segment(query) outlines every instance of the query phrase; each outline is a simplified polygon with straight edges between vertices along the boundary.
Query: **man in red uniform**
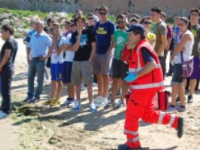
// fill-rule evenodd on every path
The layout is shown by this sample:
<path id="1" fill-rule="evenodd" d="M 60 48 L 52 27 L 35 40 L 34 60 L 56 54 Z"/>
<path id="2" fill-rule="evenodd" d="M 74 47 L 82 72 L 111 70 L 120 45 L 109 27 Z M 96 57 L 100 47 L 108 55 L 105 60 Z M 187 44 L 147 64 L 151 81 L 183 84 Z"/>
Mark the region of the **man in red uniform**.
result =
<path id="1" fill-rule="evenodd" d="M 145 38 L 145 32 L 142 26 L 137 24 L 130 27 L 129 31 L 129 42 L 136 46 L 132 52 L 129 64 L 129 72 L 127 72 L 128 76 L 124 79 L 129 83 L 131 91 L 131 95 L 127 105 L 126 116 L 125 120 L 124 133 L 127 137 L 127 141 L 126 144 L 120 145 L 118 146 L 118 150 L 126 150 L 141 149 L 138 132 L 139 124 L 138 122 L 140 118 L 144 121 L 150 123 L 154 123 L 158 124 L 169 125 L 173 128 L 177 130 L 177 135 L 180 139 L 183 134 L 184 119 L 177 116 L 173 116 L 163 112 L 155 111 L 152 106 L 152 102 L 153 98 L 157 92 L 165 88 L 164 86 L 162 70 L 158 57 L 156 53 L 152 48 Z"/>

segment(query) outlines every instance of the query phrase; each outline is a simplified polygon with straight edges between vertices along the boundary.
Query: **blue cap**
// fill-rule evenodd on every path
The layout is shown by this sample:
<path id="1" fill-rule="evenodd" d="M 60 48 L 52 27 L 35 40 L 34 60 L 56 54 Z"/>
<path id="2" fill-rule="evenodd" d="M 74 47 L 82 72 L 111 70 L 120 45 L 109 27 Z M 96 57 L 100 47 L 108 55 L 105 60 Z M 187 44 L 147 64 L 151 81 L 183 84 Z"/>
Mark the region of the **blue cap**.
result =
<path id="1" fill-rule="evenodd" d="M 128 32 L 134 32 L 136 34 L 141 34 L 143 37 L 145 34 L 145 30 L 143 26 L 139 24 L 133 24 L 135 25 L 131 25 L 127 31 Z"/>

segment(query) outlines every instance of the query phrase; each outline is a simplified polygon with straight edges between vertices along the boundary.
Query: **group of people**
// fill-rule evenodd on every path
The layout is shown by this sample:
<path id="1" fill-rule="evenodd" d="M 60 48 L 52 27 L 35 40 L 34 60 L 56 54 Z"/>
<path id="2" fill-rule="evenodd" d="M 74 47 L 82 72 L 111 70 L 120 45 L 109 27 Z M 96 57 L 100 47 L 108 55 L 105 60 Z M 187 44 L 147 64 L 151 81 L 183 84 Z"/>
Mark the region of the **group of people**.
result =
<path id="1" fill-rule="evenodd" d="M 65 20 L 64 25 L 65 32 L 62 31 L 62 22 L 58 19 L 47 18 L 47 27 L 44 26 L 44 21 L 38 20 L 31 21 L 32 30 L 28 32 L 25 41 L 27 45 L 27 61 L 29 65 L 28 74 L 28 92 L 24 102 L 28 102 L 33 103 L 39 101 L 42 93 L 45 74 L 48 74 L 48 67 L 50 68 L 51 80 L 51 93 L 49 99 L 43 104 L 52 106 L 59 105 L 63 89 L 63 85 L 67 85 L 67 91 L 68 97 L 63 105 L 70 107 L 75 111 L 80 110 L 81 106 L 81 89 L 83 85 L 87 90 L 89 102 L 89 107 L 91 112 L 96 112 L 98 107 L 110 108 L 111 107 L 118 108 L 125 105 L 125 98 L 128 91 L 132 93 L 127 103 L 125 127 L 124 132 L 127 136 L 127 143 L 119 146 L 119 150 L 139 149 L 140 145 L 138 134 L 138 121 L 141 117 L 144 121 L 151 123 L 169 124 L 177 130 L 178 137 L 181 138 L 183 134 L 183 118 L 166 114 L 162 112 L 155 112 L 152 107 L 152 100 L 157 92 L 164 89 L 164 80 L 165 76 L 172 76 L 172 101 L 169 107 L 169 111 L 186 111 L 185 96 L 185 90 L 188 81 L 189 87 L 188 103 L 192 103 L 194 91 L 198 89 L 197 81 L 200 77 L 200 24 L 199 26 L 200 12 L 198 9 L 192 9 L 189 18 L 183 17 L 176 17 L 174 26 L 173 27 L 166 24 L 167 15 L 156 7 L 151 9 L 151 16 L 146 16 L 142 18 L 137 14 L 130 15 L 127 11 L 122 14 L 116 16 L 116 25 L 108 19 L 109 10 L 105 5 L 95 9 L 95 14 L 90 13 L 85 16 L 81 10 L 77 10 L 72 20 Z M 3 100 L 0 115 L 1 119 L 10 113 L 11 99 L 10 93 L 14 60 L 17 50 L 17 45 L 12 36 L 14 31 L 10 25 L 4 25 L 1 29 L 2 37 L 5 42 L 2 48 L 0 68 L 2 83 L 2 96 Z M 183 62 L 189 60 L 192 55 L 194 58 L 194 65 L 192 75 L 185 80 L 182 75 L 182 66 Z M 131 50 L 130 61 L 127 63 L 121 60 L 121 52 L 125 49 Z M 169 64 L 169 72 L 166 74 L 166 57 L 170 50 L 171 60 Z M 93 92 L 93 84 L 95 81 L 98 86 L 98 96 L 94 99 Z M 112 88 L 110 98 L 107 98 L 110 82 L 112 81 Z M 38 86 L 34 89 L 34 82 L 36 75 Z M 120 100 L 116 102 L 117 95 L 120 95 Z M 175 105 L 179 100 L 181 105 Z"/>

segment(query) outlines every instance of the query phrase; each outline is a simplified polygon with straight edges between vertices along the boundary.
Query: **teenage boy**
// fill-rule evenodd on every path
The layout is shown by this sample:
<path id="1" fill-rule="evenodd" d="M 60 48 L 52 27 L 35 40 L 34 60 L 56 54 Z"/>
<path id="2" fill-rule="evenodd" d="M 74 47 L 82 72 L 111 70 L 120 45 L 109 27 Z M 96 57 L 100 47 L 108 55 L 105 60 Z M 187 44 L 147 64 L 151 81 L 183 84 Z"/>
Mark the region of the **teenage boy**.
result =
<path id="1" fill-rule="evenodd" d="M 96 37 L 97 42 L 96 49 L 96 53 L 94 59 L 94 72 L 97 76 L 98 86 L 98 95 L 96 99 L 95 100 L 95 104 L 99 106 L 102 106 L 106 104 L 108 100 L 107 99 L 109 83 L 110 80 L 109 73 L 111 66 L 112 56 L 113 44 L 111 43 L 114 43 L 114 36 L 115 28 L 114 23 L 108 20 L 108 7 L 104 6 L 101 6 L 99 9 L 100 21 L 96 24 L 94 29 Z"/>
<path id="2" fill-rule="evenodd" d="M 68 97 L 64 104 L 67 106 L 69 106 L 74 102 L 75 98 L 75 86 L 71 84 L 71 78 L 72 66 L 75 53 L 74 51 L 69 51 L 71 50 L 66 51 L 69 46 L 68 47 L 64 46 L 66 45 L 70 45 L 71 43 L 72 31 L 73 33 L 72 27 L 72 23 L 70 22 L 64 22 L 68 24 L 66 25 L 65 24 L 66 31 L 69 34 L 65 34 L 66 36 L 65 35 L 66 40 L 65 41 L 65 45 L 63 46 L 62 49 L 65 53 L 64 58 L 63 75 L 63 83 L 67 85 L 67 91 Z M 67 26 L 67 29 L 66 27 Z"/>
<path id="3" fill-rule="evenodd" d="M 53 26 L 53 32 L 54 30 L 53 39 L 53 43 L 51 51 L 51 65 L 50 70 L 51 68 L 52 84 L 50 99 L 51 100 L 47 101 L 47 104 L 54 105 L 58 105 L 60 104 L 60 100 L 63 88 L 63 82 L 62 84 L 63 74 L 63 51 L 58 48 L 64 44 L 65 44 L 65 38 L 61 33 L 61 27 L 59 23 L 55 22 Z"/>
<path id="4" fill-rule="evenodd" d="M 73 61 L 72 69 L 71 80 L 72 85 L 74 85 L 76 90 L 76 99 L 73 103 L 73 110 L 75 111 L 80 110 L 81 106 L 80 98 L 81 92 L 81 86 L 82 80 L 86 86 L 87 84 L 87 88 L 89 100 L 90 103 L 89 106 L 91 112 L 96 112 L 96 107 L 93 101 L 93 91 L 92 87 L 93 79 L 93 67 L 92 63 L 94 56 L 96 45 L 96 40 L 94 35 L 92 31 L 86 28 L 85 27 L 85 20 L 83 16 L 80 16 L 74 20 L 77 27 L 77 31 L 73 32 L 72 36 L 71 41 L 72 46 L 67 49 L 68 50 L 75 51 L 75 55 Z"/>
<path id="5" fill-rule="evenodd" d="M 113 80 L 112 89 L 112 93 L 111 100 L 106 104 L 105 108 L 107 108 L 111 106 L 113 106 L 116 108 L 118 108 L 124 105 L 124 101 L 125 95 L 126 95 L 128 90 L 128 86 L 127 82 L 123 80 L 126 76 L 126 72 L 128 71 L 128 65 L 124 63 L 124 62 L 120 60 L 120 54 L 123 49 L 125 45 L 128 41 L 128 33 L 124 32 L 127 30 L 126 25 L 126 19 L 125 15 L 118 15 L 116 19 L 117 23 L 119 29 L 115 31 L 114 35 L 114 39 L 115 53 L 114 58 L 112 66 L 113 74 L 112 76 Z M 122 93 L 120 99 L 116 104 L 115 102 L 116 96 L 118 91 L 121 87 L 121 81 L 122 83 Z"/>
<path id="6" fill-rule="evenodd" d="M 158 8 L 156 7 L 151 9 L 151 15 L 152 21 L 156 23 L 155 26 L 156 42 L 155 48 L 154 48 L 159 58 L 162 68 L 163 74 L 163 78 L 165 74 L 165 68 L 166 70 L 164 56 L 164 51 L 167 46 L 167 27 L 165 23 L 161 20 L 161 10 Z"/>

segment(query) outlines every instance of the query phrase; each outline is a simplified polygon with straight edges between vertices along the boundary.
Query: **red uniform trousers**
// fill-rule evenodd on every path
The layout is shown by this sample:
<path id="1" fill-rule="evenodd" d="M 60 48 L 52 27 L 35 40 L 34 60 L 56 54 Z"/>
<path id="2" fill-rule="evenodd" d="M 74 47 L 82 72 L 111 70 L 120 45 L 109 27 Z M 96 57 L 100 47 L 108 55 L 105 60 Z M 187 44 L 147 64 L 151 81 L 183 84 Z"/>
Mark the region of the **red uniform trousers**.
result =
<path id="1" fill-rule="evenodd" d="M 139 136 L 138 131 L 139 125 L 139 121 L 140 117 L 143 121 L 150 123 L 153 123 L 166 125 L 170 124 L 173 128 L 177 129 L 178 123 L 178 118 L 177 116 L 173 116 L 163 112 L 157 111 L 154 110 L 153 107 L 152 101 L 154 96 L 155 96 L 156 92 L 144 92 L 132 91 L 132 93 L 128 102 L 126 113 L 125 122 L 124 133 L 127 137 L 127 145 L 132 148 L 136 148 L 140 146 Z"/>

